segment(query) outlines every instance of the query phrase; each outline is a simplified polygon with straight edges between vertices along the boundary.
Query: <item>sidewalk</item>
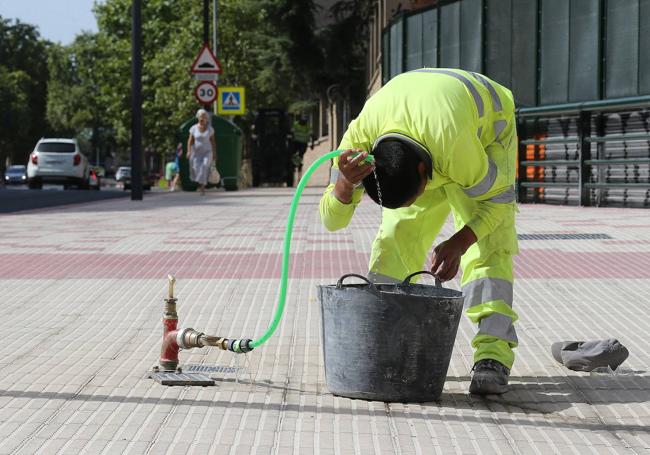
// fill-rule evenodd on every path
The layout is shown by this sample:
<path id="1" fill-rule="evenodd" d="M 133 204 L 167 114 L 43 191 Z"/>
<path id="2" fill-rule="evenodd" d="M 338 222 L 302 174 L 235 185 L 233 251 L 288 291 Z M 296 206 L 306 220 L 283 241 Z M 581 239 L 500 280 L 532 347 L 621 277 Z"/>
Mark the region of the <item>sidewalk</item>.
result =
<path id="1" fill-rule="evenodd" d="M 473 327 L 463 317 L 441 402 L 414 404 L 388 404 L 333 397 L 326 388 L 320 338 L 320 312 L 315 293 L 317 284 L 330 284 L 347 272 L 365 273 L 369 250 L 380 216 L 378 207 L 365 199 L 347 230 L 327 233 L 317 218 L 321 188 L 307 188 L 298 210 L 292 244 L 290 285 L 284 317 L 271 340 L 245 357 L 214 349 L 182 351 L 180 362 L 221 368 L 215 387 L 165 387 L 145 377 L 159 357 L 167 273 L 177 277 L 179 326 L 231 337 L 260 337 L 271 321 L 277 299 L 285 221 L 292 189 L 268 188 L 233 192 L 173 193 L 148 196 L 140 203 L 123 198 L 85 206 L 0 216 L 0 288 L 2 292 L 0 404 L 0 454 L 365 454 L 650 454 L 650 342 L 647 315 L 650 305 L 650 211 L 522 205 L 518 225 L 521 236 L 515 295 L 520 343 L 511 379 L 512 391 L 500 397 L 482 398 L 468 395 Z M 597 376 L 569 371 L 553 361 L 549 347 L 554 341 L 616 337 L 631 350 L 624 376 Z M 244 367 L 248 369 L 237 376 L 228 367 Z M 448 222 L 442 235 L 449 236 L 452 226 Z"/>

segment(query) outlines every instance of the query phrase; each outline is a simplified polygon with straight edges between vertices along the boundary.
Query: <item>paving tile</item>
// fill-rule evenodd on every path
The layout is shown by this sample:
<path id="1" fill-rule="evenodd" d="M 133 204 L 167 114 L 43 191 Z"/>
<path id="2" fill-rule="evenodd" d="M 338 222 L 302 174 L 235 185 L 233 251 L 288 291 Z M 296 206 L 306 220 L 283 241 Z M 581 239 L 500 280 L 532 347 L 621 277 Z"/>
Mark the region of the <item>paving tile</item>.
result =
<path id="1" fill-rule="evenodd" d="M 215 388 L 165 387 L 146 378 L 146 373 L 158 360 L 162 333 L 161 316 L 168 272 L 177 275 L 179 325 L 226 336 L 259 336 L 268 325 L 276 308 L 285 217 L 292 192 L 281 187 L 230 192 L 210 192 L 203 199 L 188 193 L 149 195 L 141 203 L 114 199 L 83 210 L 74 206 L 2 216 L 0 239 L 11 238 L 11 243 L 0 245 L 0 287 L 3 291 L 3 318 L 0 329 L 13 334 L 0 349 L 0 453 L 60 453 L 191 454 L 217 453 L 305 454 L 518 453 L 644 453 L 650 450 L 650 344 L 644 319 L 650 287 L 650 214 L 647 210 L 522 206 L 517 225 L 520 234 L 607 234 L 612 239 L 536 240 L 530 235 L 520 242 L 521 253 L 516 258 L 515 308 L 519 313 L 517 359 L 511 375 L 512 391 L 500 397 L 479 398 L 467 396 L 472 358 L 470 342 L 475 330 L 464 318 L 460 325 L 444 392 L 439 402 L 412 404 L 369 402 L 333 396 L 326 388 L 316 285 L 335 282 L 345 272 L 365 273 L 370 246 L 379 221 L 378 208 L 364 199 L 348 229 L 329 234 L 320 224 L 317 207 L 322 188 L 308 188 L 297 211 L 287 304 L 280 326 L 268 343 L 247 355 L 247 374 L 220 373 Z M 611 377 L 570 371 L 553 361 L 549 348 L 554 341 L 616 337 L 631 350 L 624 374 Z M 214 349 L 181 351 L 181 363 L 231 367 L 244 364 L 244 358 Z M 450 221 L 443 228 L 441 239 L 454 232 Z M 91 251 L 71 249 L 96 244 L 102 248 Z M 458 279 L 446 285 L 458 288 Z"/>

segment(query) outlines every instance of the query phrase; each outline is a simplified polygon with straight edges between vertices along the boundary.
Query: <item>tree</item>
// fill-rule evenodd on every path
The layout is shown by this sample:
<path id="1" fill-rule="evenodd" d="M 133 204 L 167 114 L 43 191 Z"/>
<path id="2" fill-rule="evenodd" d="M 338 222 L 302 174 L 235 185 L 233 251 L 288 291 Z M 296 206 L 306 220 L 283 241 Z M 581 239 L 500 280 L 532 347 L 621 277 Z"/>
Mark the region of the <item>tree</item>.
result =
<path id="1" fill-rule="evenodd" d="M 314 87 L 313 71 L 320 67 L 321 51 L 314 33 L 314 14 L 317 7 L 312 0 L 228 0 L 220 3 L 220 9 L 223 20 L 220 24 L 221 44 L 220 51 L 226 63 L 225 81 L 233 81 L 247 87 L 247 93 L 251 110 L 263 107 L 288 107 L 297 101 L 306 98 L 311 100 Z M 242 18 L 247 18 L 246 24 L 241 23 Z"/>
<path id="2" fill-rule="evenodd" d="M 90 154 L 91 159 L 98 156 L 99 149 L 107 150 L 112 147 L 113 141 L 99 132 L 112 128 L 104 114 L 105 98 L 99 89 L 103 83 L 99 69 L 105 60 L 98 42 L 97 34 L 83 33 L 76 37 L 74 42 L 68 46 L 54 45 L 50 48 L 48 62 L 50 77 L 48 88 L 47 119 L 52 127 L 61 135 L 77 137 L 84 144 L 88 142 L 90 150 L 84 147 Z"/>
<path id="3" fill-rule="evenodd" d="M 0 171 L 4 168 L 6 161 L 24 163 L 37 140 L 48 131 L 45 115 L 46 91 L 48 76 L 46 61 L 46 54 L 49 43 L 41 39 L 36 28 L 28 24 L 4 19 L 0 16 L 0 103 L 1 109 L 0 116 Z"/>
<path id="4" fill-rule="evenodd" d="M 160 151 L 170 150 L 173 146 L 175 129 L 197 108 L 192 96 L 193 84 L 189 71 L 195 52 L 198 52 L 202 27 L 201 22 L 192 18 L 201 17 L 200 3 L 190 0 L 154 0 L 143 3 L 143 42 L 142 51 L 143 57 L 142 82 L 143 86 L 144 144 Z M 130 110 L 131 78 L 131 0 L 109 0 L 101 4 L 96 4 L 95 9 L 99 30 L 96 43 L 102 50 L 98 69 L 99 79 L 98 93 L 102 103 L 104 120 L 115 130 L 115 139 L 123 154 L 123 158 L 127 159 L 130 140 L 131 114 Z"/>
<path id="5" fill-rule="evenodd" d="M 18 150 L 21 144 L 29 138 L 30 112 L 27 93 L 31 82 L 23 71 L 11 71 L 0 65 L 0 106 L 2 106 L 0 113 L 0 170 L 3 170 L 7 157 L 12 162 L 26 162 L 26 155 L 21 161 Z M 29 154 L 27 145 L 25 144 L 24 151 Z"/>
<path id="6" fill-rule="evenodd" d="M 354 105 L 358 107 L 362 105 L 366 95 L 366 67 L 367 26 L 374 0 L 339 0 L 331 6 L 330 13 L 334 20 L 319 34 L 320 45 L 323 50 L 324 59 L 321 66 L 324 70 L 315 75 L 318 85 L 322 90 L 333 84 L 338 84 L 341 91 L 347 95 Z"/>
<path id="7" fill-rule="evenodd" d="M 220 0 L 218 57 L 224 67 L 219 85 L 241 85 L 247 88 L 247 109 L 251 112 L 262 107 L 285 107 L 297 111 L 309 107 L 314 97 L 335 80 L 364 88 L 364 58 L 359 56 L 360 43 L 366 42 L 358 23 L 364 12 L 359 1 L 347 0 L 339 2 L 335 15 L 342 23 L 328 31 L 327 35 L 316 36 L 314 18 L 317 7 L 314 0 Z M 76 135 L 84 128 L 111 130 L 125 161 L 129 155 L 131 116 L 130 108 L 131 80 L 131 0 L 107 0 L 94 6 L 99 32 L 79 36 L 71 46 L 54 46 L 50 54 L 51 77 L 48 117 L 53 126 Z M 174 147 L 176 129 L 199 107 L 193 96 L 193 90 L 197 82 L 190 77 L 190 67 L 201 46 L 203 37 L 202 10 L 203 3 L 192 0 L 149 0 L 143 3 L 143 80 L 144 145 L 163 152 Z M 354 78 L 359 79 L 355 83 L 346 82 Z"/>
<path id="8" fill-rule="evenodd" d="M 219 84 L 244 85 L 247 89 L 248 110 L 271 106 L 288 106 L 297 98 L 310 96 L 312 90 L 310 72 L 318 59 L 318 45 L 313 33 L 313 14 L 315 7 L 311 0 L 221 0 L 219 30 L 220 39 L 219 58 L 225 68 Z M 152 0 L 143 4 L 143 84 L 144 142 L 161 151 L 173 148 L 174 130 L 199 107 L 192 95 L 196 81 L 191 79 L 189 72 L 192 62 L 202 43 L 202 3 L 190 0 Z M 131 0 L 109 0 L 94 7 L 99 30 L 95 44 L 102 49 L 98 92 L 103 105 L 102 114 L 115 130 L 117 142 L 126 150 L 130 139 L 130 55 L 131 26 L 130 11 Z"/>

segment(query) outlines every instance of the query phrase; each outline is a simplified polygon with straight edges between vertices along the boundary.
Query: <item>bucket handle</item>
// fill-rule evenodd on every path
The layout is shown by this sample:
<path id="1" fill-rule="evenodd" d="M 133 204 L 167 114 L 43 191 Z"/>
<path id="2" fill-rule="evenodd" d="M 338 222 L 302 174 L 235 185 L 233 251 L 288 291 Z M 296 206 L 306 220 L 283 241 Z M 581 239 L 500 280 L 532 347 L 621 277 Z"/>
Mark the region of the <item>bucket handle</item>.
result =
<path id="1" fill-rule="evenodd" d="M 349 273 L 342 276 L 341 277 L 338 281 L 336 285 L 336 289 L 341 289 L 343 285 L 343 281 L 347 278 L 351 277 L 355 277 L 360 279 L 368 283 L 373 290 L 375 289 L 375 285 L 366 277 L 358 274 L 353 273 Z"/>
<path id="2" fill-rule="evenodd" d="M 441 282 L 438 277 L 433 274 L 432 272 L 425 270 L 421 271 L 415 272 L 407 276 L 401 284 L 402 286 L 406 286 L 410 285 L 410 280 L 414 277 L 421 274 L 428 274 L 434 277 L 435 279 L 435 286 L 438 288 L 442 288 L 442 286 Z"/>

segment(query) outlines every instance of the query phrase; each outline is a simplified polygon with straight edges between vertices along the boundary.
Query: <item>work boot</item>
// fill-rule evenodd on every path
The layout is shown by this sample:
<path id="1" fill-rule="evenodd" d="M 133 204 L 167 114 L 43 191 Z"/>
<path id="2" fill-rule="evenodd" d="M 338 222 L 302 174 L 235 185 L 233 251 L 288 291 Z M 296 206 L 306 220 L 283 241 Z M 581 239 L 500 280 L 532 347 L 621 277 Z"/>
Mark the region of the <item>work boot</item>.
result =
<path id="1" fill-rule="evenodd" d="M 477 361 L 472 369 L 473 373 L 471 383 L 469 389 L 470 393 L 482 395 L 493 394 L 501 394 L 508 391 L 508 379 L 510 370 L 498 361 L 491 359 L 485 359 Z"/>

